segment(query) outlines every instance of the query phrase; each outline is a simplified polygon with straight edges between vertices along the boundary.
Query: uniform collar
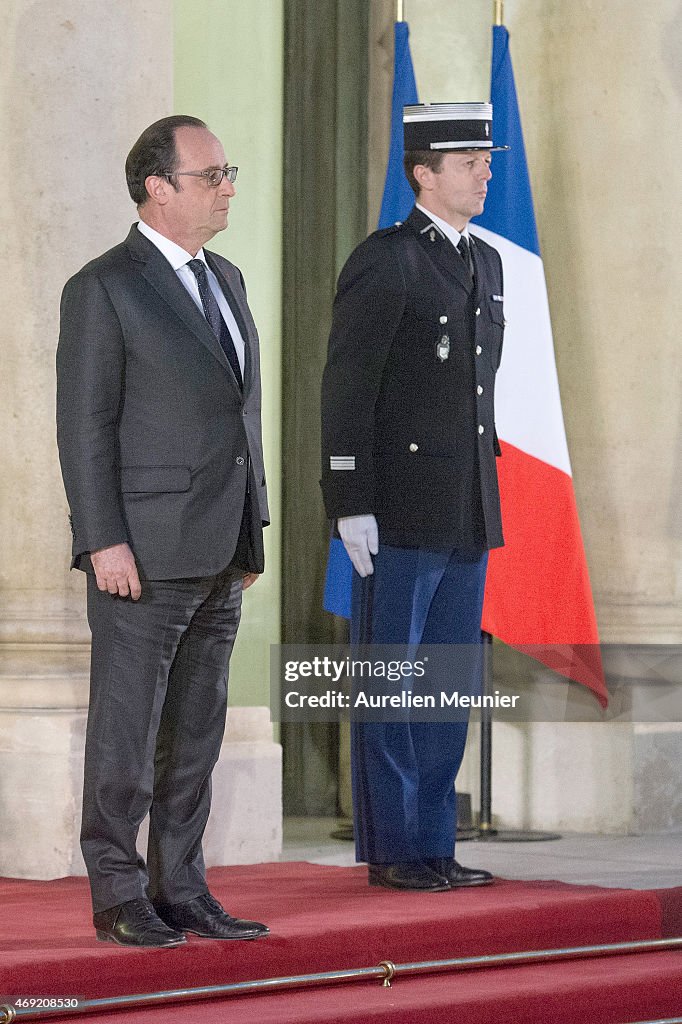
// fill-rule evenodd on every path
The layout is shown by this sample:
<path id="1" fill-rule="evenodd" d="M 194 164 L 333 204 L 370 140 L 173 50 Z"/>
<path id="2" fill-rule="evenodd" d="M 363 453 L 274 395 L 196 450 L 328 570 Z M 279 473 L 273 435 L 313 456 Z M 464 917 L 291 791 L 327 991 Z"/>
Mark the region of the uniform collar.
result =
<path id="1" fill-rule="evenodd" d="M 462 235 L 469 241 L 468 224 L 461 233 L 455 228 L 444 220 L 426 209 L 417 202 L 414 206 L 420 211 L 429 219 L 429 224 L 423 229 L 426 231 L 430 225 L 434 225 L 456 247 L 458 246 Z"/>
<path id="2" fill-rule="evenodd" d="M 466 292 L 470 294 L 474 291 L 474 282 L 467 266 L 453 244 L 452 239 L 447 237 L 444 231 L 433 219 L 431 215 L 419 207 L 415 206 L 408 217 L 405 225 L 413 231 L 422 249 L 444 271 L 450 276 L 456 279 Z"/>

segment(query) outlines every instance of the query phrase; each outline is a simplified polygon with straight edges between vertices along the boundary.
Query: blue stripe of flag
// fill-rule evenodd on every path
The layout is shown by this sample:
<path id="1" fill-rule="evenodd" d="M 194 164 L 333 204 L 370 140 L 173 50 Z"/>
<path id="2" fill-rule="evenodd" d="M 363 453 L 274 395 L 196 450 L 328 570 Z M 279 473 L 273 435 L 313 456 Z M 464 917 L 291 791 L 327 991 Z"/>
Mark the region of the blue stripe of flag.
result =
<path id="1" fill-rule="evenodd" d="M 414 195 L 406 178 L 403 167 L 404 150 L 403 107 L 419 103 L 409 44 L 409 28 L 406 22 L 395 22 L 394 74 L 391 122 L 391 137 L 386 177 L 378 225 L 379 228 L 388 227 L 407 218 L 414 204 Z"/>
<path id="2" fill-rule="evenodd" d="M 511 146 L 510 152 L 494 153 L 492 167 L 493 179 L 489 189 L 484 212 L 473 222 L 540 256 L 540 252 L 527 163 L 510 52 L 508 29 L 503 26 L 494 26 L 491 83 L 491 101 L 493 105 L 493 138 L 495 143 Z"/>

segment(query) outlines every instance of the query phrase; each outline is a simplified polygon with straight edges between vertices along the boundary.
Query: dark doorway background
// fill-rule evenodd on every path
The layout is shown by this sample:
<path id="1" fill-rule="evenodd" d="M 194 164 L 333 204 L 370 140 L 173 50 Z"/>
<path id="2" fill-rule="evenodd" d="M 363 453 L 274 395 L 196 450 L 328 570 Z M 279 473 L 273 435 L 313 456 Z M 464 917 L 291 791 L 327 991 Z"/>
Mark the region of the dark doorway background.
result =
<path id="1" fill-rule="evenodd" d="M 283 373 L 283 425 L 282 638 L 284 643 L 334 643 L 343 640 L 348 625 L 323 611 L 322 602 L 329 533 L 319 489 L 319 397 L 337 275 L 349 253 L 367 234 L 367 133 L 368 61 L 370 3 L 366 0 L 285 0 L 284 117 Z M 335 725 L 282 724 L 285 815 L 335 815 L 338 809 L 339 728 Z"/>

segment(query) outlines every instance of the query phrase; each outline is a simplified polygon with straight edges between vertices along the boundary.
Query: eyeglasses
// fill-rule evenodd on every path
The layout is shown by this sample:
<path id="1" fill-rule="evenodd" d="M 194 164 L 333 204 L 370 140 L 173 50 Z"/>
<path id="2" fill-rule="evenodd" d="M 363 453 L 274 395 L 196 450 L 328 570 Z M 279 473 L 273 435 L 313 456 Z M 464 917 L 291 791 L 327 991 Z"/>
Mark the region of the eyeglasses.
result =
<path id="1" fill-rule="evenodd" d="M 236 166 L 225 166 L 221 168 L 211 168 L 201 171 L 179 172 L 165 172 L 169 179 L 172 175 L 183 176 L 181 175 L 201 177 L 205 179 L 210 187 L 218 187 L 225 176 L 230 183 L 235 183 L 238 170 Z"/>

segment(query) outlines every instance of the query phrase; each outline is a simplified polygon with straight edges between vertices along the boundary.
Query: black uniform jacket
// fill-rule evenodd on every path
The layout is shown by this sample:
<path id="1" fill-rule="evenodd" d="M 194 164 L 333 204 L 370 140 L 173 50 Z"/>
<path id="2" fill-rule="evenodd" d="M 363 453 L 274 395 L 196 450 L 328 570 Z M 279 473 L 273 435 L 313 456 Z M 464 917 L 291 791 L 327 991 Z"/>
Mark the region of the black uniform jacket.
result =
<path id="1" fill-rule="evenodd" d="M 496 460 L 500 451 L 494 425 L 494 383 L 501 356 L 504 327 L 502 269 L 499 253 L 480 239 L 471 239 L 476 283 L 458 251 L 424 213 L 415 208 L 405 223 L 374 233 L 352 253 L 340 275 L 322 389 L 322 491 L 329 518 L 374 513 L 379 523 L 381 542 L 400 545 L 491 548 L 503 545 Z"/>
<path id="2" fill-rule="evenodd" d="M 262 526 L 268 519 L 261 436 L 258 338 L 238 268 L 217 254 L 204 251 L 238 322 L 245 345 L 244 387 L 242 392 L 222 348 L 206 320 L 162 253 L 133 226 L 127 239 L 80 270 L 65 286 L 61 307 L 61 327 L 57 358 L 57 419 L 59 452 L 72 522 L 74 567 L 91 568 L 87 552 L 127 541 L 133 550 L 141 576 L 153 580 L 214 575 L 226 567 L 234 555 L 245 505 L 250 514 L 250 570 L 263 571 Z"/>

